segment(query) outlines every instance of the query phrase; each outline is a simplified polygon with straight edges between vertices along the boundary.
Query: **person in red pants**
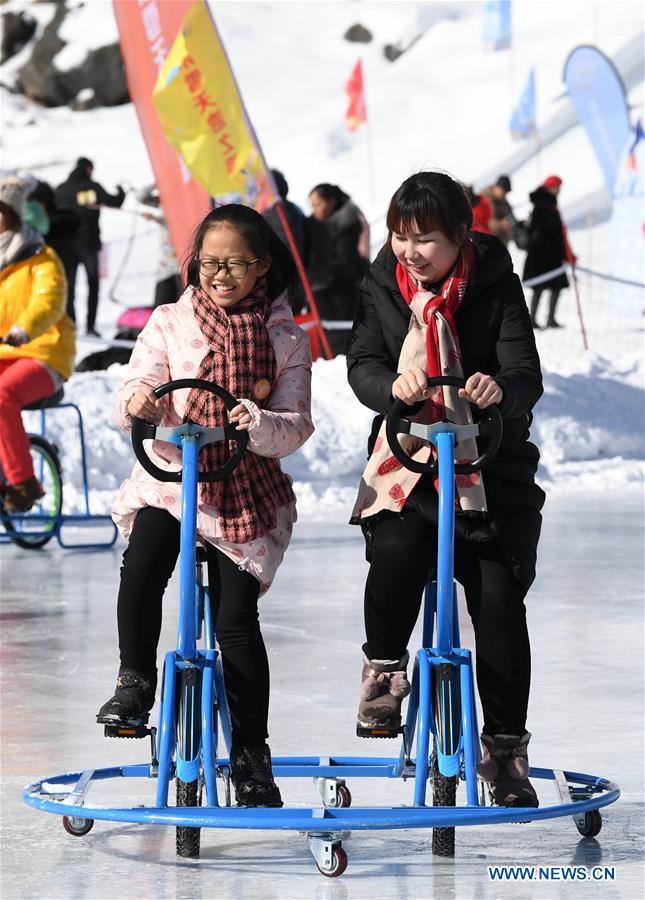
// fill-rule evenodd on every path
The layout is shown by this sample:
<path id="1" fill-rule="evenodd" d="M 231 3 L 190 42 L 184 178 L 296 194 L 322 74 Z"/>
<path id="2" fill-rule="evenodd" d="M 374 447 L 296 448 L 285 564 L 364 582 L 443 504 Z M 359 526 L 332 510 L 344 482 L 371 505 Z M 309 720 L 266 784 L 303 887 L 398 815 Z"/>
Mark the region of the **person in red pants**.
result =
<path id="1" fill-rule="evenodd" d="M 75 329 L 65 312 L 66 284 L 63 267 L 55 252 L 45 244 L 42 236 L 22 221 L 25 204 L 33 185 L 28 178 L 8 177 L 0 180 L 0 465 L 4 474 L 2 501 L 7 512 L 26 512 L 44 493 L 34 474 L 29 443 L 20 414 L 24 407 L 55 392 L 72 373 L 75 350 Z"/>

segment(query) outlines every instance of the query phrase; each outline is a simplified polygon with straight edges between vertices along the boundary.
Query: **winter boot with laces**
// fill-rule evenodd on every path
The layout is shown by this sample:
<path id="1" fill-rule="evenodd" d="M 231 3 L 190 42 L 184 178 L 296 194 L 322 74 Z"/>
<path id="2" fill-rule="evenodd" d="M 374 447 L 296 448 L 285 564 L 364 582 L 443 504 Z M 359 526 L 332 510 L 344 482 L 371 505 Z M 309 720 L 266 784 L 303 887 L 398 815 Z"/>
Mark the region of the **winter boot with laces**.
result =
<path id="1" fill-rule="evenodd" d="M 234 788 L 237 805 L 241 807 L 282 807 L 283 805 L 279 789 L 274 780 L 272 772 L 272 763 L 270 749 L 266 743 L 256 745 L 246 744 L 233 745 L 230 756 L 231 770 L 231 778 Z"/>
<path id="2" fill-rule="evenodd" d="M 157 676 L 156 671 L 146 672 L 120 667 L 114 696 L 101 707 L 97 715 L 97 723 L 111 725 L 129 725 L 134 726 L 145 725 L 148 720 L 150 711 L 154 705 Z"/>
<path id="3" fill-rule="evenodd" d="M 396 737 L 401 727 L 401 710 L 402 700 L 410 693 L 410 685 L 407 678 L 406 667 L 410 657 L 407 651 L 400 660 L 371 660 L 366 656 L 364 647 L 362 678 L 357 724 L 357 736 L 362 737 Z"/>
<path id="4" fill-rule="evenodd" d="M 487 783 L 492 800 L 495 805 L 509 807 L 527 807 L 536 808 L 540 805 L 537 795 L 528 777 L 529 767 L 527 748 L 531 735 L 527 731 L 523 736 L 498 734 L 491 736 L 482 733 L 481 739 L 484 750 L 484 755 L 477 768 L 479 779 Z"/>

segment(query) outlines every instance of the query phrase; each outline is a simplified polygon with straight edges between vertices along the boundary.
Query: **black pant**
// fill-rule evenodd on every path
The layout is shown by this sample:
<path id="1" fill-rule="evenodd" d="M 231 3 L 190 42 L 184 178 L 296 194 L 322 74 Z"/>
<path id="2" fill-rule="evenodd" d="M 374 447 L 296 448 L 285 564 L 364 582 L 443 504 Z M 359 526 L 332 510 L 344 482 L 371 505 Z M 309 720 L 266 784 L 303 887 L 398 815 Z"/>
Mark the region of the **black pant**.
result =
<path id="1" fill-rule="evenodd" d="M 72 321 L 76 322 L 75 305 L 76 272 L 80 264 L 85 268 L 88 284 L 87 315 L 86 330 L 93 330 L 95 326 L 99 295 L 99 255 L 98 251 L 74 245 L 65 249 L 61 256 L 64 267 L 68 285 L 67 312 Z"/>
<path id="2" fill-rule="evenodd" d="M 530 650 L 524 602 L 525 590 L 502 561 L 494 542 L 477 543 L 455 540 L 455 577 L 464 587 L 468 609 L 475 631 L 477 681 L 484 714 L 483 731 L 488 734 L 524 734 L 530 683 Z M 419 613 L 423 589 L 428 580 L 429 570 L 436 557 L 436 530 L 414 510 L 405 510 L 401 518 L 388 517 L 375 525 L 372 548 L 372 559 L 365 590 L 366 653 L 372 659 L 400 659 L 404 654 Z"/>
<path id="3" fill-rule="evenodd" d="M 558 288 L 550 290 L 549 306 L 547 320 L 547 327 L 553 324 L 555 320 L 555 314 L 561 290 Z M 534 325 L 541 295 L 545 289 L 542 287 L 533 288 L 533 293 L 531 301 L 530 315 Z"/>
<path id="4" fill-rule="evenodd" d="M 231 714 L 233 737 L 236 743 L 260 743 L 266 739 L 269 696 L 269 666 L 258 618 L 259 582 L 211 545 L 207 545 L 208 578 L 217 637 L 222 656 L 227 695 Z M 155 670 L 162 617 L 162 597 L 176 563 L 179 551 L 180 524 L 168 511 L 146 506 L 137 515 L 128 547 L 124 553 L 118 602 L 118 631 L 122 666 L 145 672 Z"/>

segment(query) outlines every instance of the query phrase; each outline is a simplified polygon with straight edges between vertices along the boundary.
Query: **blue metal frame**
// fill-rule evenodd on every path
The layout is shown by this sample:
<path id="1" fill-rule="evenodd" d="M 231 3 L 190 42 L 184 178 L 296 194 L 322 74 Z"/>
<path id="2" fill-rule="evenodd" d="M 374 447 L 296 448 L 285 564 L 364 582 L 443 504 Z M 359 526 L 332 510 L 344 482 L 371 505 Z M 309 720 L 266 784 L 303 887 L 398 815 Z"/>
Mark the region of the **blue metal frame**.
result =
<path id="1" fill-rule="evenodd" d="M 196 563 L 197 458 L 200 447 L 213 438 L 187 423 L 163 436 L 182 448 L 183 486 L 180 555 L 180 604 L 177 649 L 166 654 L 158 733 L 159 743 L 158 764 L 113 767 L 63 775 L 36 782 L 23 790 L 24 801 L 39 810 L 78 817 L 81 808 L 85 818 L 195 827 L 289 829 L 318 834 L 349 830 L 439 827 L 533 821 L 569 815 L 576 816 L 614 803 L 621 793 L 616 785 L 597 776 L 532 767 L 530 777 L 567 783 L 570 801 L 536 809 L 488 807 L 479 804 L 476 767 L 480 755 L 471 651 L 460 648 L 456 594 L 453 572 L 454 511 L 454 433 L 448 432 L 433 435 L 439 458 L 438 582 L 427 586 L 424 605 L 423 646 L 416 655 L 403 744 L 398 757 L 273 757 L 273 769 L 275 777 L 356 778 L 414 778 L 413 806 L 401 807 L 242 809 L 223 806 L 218 799 L 217 778 L 230 769 L 229 756 L 217 756 L 218 727 L 222 730 L 225 745 L 230 755 L 231 735 L 220 653 L 216 650 L 209 596 Z M 124 777 L 157 778 L 156 807 L 104 808 L 83 805 L 85 794 L 94 781 Z M 427 807 L 426 799 L 432 734 L 439 772 L 446 776 L 459 775 L 466 783 L 466 805 L 461 807 Z M 207 807 L 179 808 L 168 806 L 169 781 L 175 776 L 190 782 L 199 775 L 205 784 Z M 177 700 L 177 692 L 188 671 L 201 680 L 201 707 L 188 709 Z M 200 731 L 198 751 L 189 760 L 181 758 L 181 726 Z M 433 688 L 443 677 L 446 685 L 435 704 Z M 202 624 L 205 649 L 196 649 Z M 445 731 L 454 729 L 448 753 Z M 409 755 L 416 736 L 416 758 Z M 437 646 L 431 646 L 436 622 Z"/>
<path id="2" fill-rule="evenodd" d="M 28 520 L 31 524 L 41 519 L 47 523 L 47 530 L 42 532 L 31 530 L 24 537 L 38 538 L 47 536 L 56 538 L 63 549 L 85 549 L 89 550 L 113 547 L 118 535 L 118 530 L 110 515 L 92 514 L 90 510 L 89 489 L 86 448 L 82 415 L 79 407 L 73 402 L 65 402 L 53 406 L 40 409 L 40 425 L 39 436 L 46 441 L 46 413 L 64 409 L 72 409 L 76 412 L 81 451 L 85 513 L 76 514 L 63 514 L 53 517 L 30 513 L 4 515 L 16 528 L 15 536 L 20 537 L 20 525 Z M 85 524 L 89 522 L 110 526 L 113 535 L 108 540 L 91 543 L 71 543 L 64 540 L 62 531 L 65 526 Z M 10 543 L 13 536 L 6 532 L 0 532 L 0 543 Z"/>

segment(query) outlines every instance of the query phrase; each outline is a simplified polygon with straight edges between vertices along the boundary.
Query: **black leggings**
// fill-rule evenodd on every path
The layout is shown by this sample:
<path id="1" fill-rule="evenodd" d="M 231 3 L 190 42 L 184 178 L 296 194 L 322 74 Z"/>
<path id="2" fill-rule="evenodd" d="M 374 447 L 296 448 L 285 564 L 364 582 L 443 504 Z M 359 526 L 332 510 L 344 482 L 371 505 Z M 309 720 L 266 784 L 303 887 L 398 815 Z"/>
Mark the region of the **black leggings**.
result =
<path id="1" fill-rule="evenodd" d="M 269 671 L 267 655 L 260 629 L 258 614 L 259 582 L 211 545 L 207 545 L 208 577 L 218 643 L 221 651 L 232 724 L 233 738 L 236 743 L 262 743 L 267 737 L 269 690 Z M 163 594 L 174 569 L 179 552 L 180 524 L 168 511 L 145 506 L 137 515 L 128 546 L 124 553 L 118 602 L 118 623 L 121 666 L 141 671 L 153 671 L 156 667 L 157 649 L 161 627 Z"/>
<path id="2" fill-rule="evenodd" d="M 475 633 L 477 682 L 484 714 L 483 731 L 488 734 L 524 734 L 530 683 L 530 650 L 524 602 L 525 590 L 502 561 L 494 543 L 471 543 L 455 540 L 455 577 L 463 586 Z M 436 558 L 436 530 L 414 510 L 406 510 L 401 518 L 387 518 L 375 525 L 372 549 L 372 560 L 365 591 L 366 654 L 372 659 L 400 659 L 405 652 L 419 613 L 423 589 L 428 579 L 430 566 Z"/>

